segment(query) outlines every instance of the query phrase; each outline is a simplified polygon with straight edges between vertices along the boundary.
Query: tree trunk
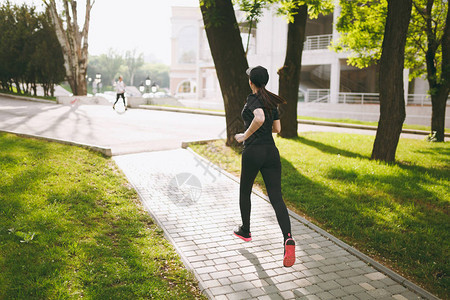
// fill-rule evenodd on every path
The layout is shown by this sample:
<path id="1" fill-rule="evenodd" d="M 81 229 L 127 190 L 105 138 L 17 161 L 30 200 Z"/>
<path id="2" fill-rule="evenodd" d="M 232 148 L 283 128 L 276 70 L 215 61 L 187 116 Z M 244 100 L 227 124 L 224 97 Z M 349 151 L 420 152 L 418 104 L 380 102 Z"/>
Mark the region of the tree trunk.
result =
<path id="1" fill-rule="evenodd" d="M 432 109 L 431 132 L 436 132 L 435 137 L 437 142 L 443 142 L 444 140 L 445 122 L 446 106 L 450 88 L 450 13 L 450 6 L 447 6 L 447 12 L 446 21 L 442 38 L 442 64 L 441 83 L 432 86 L 433 82 L 436 77 L 436 68 L 431 69 L 435 71 L 434 76 L 430 76 L 430 72 L 428 70 L 430 64 L 434 65 L 434 55 L 433 60 L 429 59 L 428 55 L 426 56 L 427 62 L 428 80 L 430 86 L 432 103 Z"/>
<path id="2" fill-rule="evenodd" d="M 58 13 L 55 0 L 49 0 L 47 3 L 50 13 L 51 19 L 55 27 L 57 38 L 62 47 L 67 80 L 72 89 L 74 95 L 87 95 L 87 85 L 86 78 L 88 58 L 88 33 L 90 18 L 90 11 L 92 7 L 90 0 L 86 0 L 86 9 L 84 26 L 82 31 L 79 30 L 77 18 L 77 2 L 75 1 L 63 0 L 64 13 L 60 15 Z M 65 29 L 63 24 L 67 24 Z M 65 16 L 64 21 L 62 16 Z"/>
<path id="3" fill-rule="evenodd" d="M 238 144 L 234 138 L 235 133 L 244 132 L 244 126 L 240 113 L 243 107 L 247 95 L 251 93 L 246 72 L 248 65 L 245 55 L 239 29 L 231 0 L 201 0 L 200 4 L 207 37 L 214 63 L 223 98 L 226 117 L 226 134 L 227 132 L 226 144 L 229 146 Z"/>
<path id="4" fill-rule="evenodd" d="M 297 109 L 301 67 L 302 54 L 305 37 L 306 22 L 308 15 L 308 9 L 307 5 L 302 5 L 295 8 L 294 15 L 294 21 L 288 25 L 288 30 L 287 47 L 284 65 L 278 70 L 279 78 L 279 95 L 286 100 L 287 104 L 282 104 L 280 107 L 280 113 L 281 129 L 280 136 L 286 138 L 293 138 L 298 136 Z"/>
<path id="5" fill-rule="evenodd" d="M 405 117 L 405 105 L 403 85 L 404 53 L 406 38 L 409 22 L 411 16 L 412 0 L 388 0 L 388 9 L 381 55 L 379 80 L 380 86 L 380 117 L 377 131 L 371 158 L 388 162 L 394 162 L 396 150 Z"/>

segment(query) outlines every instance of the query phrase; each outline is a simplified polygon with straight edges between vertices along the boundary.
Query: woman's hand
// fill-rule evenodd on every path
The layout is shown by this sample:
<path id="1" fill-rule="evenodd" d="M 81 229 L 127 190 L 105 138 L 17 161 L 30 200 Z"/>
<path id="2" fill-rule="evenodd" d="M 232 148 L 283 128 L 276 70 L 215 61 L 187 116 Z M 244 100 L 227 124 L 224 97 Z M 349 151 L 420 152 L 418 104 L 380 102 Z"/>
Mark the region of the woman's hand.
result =
<path id="1" fill-rule="evenodd" d="M 239 133 L 234 136 L 237 142 L 242 143 L 244 140 L 245 142 L 245 137 L 244 133 Z"/>

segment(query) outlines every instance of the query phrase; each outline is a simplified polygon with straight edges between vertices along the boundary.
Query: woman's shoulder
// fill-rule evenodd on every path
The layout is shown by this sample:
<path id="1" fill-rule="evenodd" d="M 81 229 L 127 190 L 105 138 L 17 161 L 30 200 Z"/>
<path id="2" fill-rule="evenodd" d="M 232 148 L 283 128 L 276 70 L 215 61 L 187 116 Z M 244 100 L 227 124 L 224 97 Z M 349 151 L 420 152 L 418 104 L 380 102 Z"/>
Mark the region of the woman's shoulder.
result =
<path id="1" fill-rule="evenodd" d="M 261 106 L 262 104 L 262 103 L 259 98 L 256 94 L 249 94 L 246 101 L 248 105 L 256 105 Z"/>
<path id="2" fill-rule="evenodd" d="M 249 102 L 249 101 L 253 101 L 257 99 L 257 95 L 255 94 L 249 94 L 247 97 L 246 101 Z"/>

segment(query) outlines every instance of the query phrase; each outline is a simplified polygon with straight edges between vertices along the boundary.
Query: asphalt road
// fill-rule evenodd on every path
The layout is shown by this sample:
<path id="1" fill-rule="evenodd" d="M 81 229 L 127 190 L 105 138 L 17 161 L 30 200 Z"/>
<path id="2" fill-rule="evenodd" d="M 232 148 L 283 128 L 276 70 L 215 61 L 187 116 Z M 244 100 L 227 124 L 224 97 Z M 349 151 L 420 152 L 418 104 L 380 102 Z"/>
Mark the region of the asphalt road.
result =
<path id="1" fill-rule="evenodd" d="M 143 109 L 130 109 L 122 114 L 118 114 L 110 106 L 98 105 L 74 105 L 70 106 L 12 99 L 0 96 L 0 130 L 66 140 L 74 142 L 112 148 L 113 155 L 179 148 L 184 141 L 225 138 L 225 118 L 219 116 L 147 110 Z M 300 124 L 299 132 L 319 131 L 344 132 L 375 135 L 375 131 Z M 422 139 L 425 137 L 403 133 L 401 137 Z"/>

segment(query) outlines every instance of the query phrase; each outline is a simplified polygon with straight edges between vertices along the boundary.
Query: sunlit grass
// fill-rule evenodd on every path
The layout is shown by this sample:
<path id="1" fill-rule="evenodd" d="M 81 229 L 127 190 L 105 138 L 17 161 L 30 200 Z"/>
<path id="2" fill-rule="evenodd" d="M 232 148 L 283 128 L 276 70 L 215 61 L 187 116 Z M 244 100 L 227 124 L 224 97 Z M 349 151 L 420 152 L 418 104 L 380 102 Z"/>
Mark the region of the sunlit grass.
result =
<path id="1" fill-rule="evenodd" d="M 299 120 L 318 121 L 322 121 L 336 123 L 342 123 L 359 125 L 378 126 L 378 122 L 361 121 L 352 119 L 332 118 L 311 117 L 307 116 L 298 116 L 297 119 Z M 431 127 L 429 126 L 420 125 L 408 124 L 403 124 L 403 129 L 411 129 L 416 130 L 431 131 Z M 446 128 L 443 130 L 447 133 L 450 132 L 450 128 Z M 431 121 L 431 115 L 430 117 L 430 123 Z"/>
<path id="2" fill-rule="evenodd" d="M 29 139 L 24 139 L 8 134 L 0 134 L 0 241 L 0 299 L 184 299 L 203 298 L 193 277 L 183 266 L 173 248 L 143 208 L 136 194 L 112 160 L 80 148 Z"/>
<path id="3" fill-rule="evenodd" d="M 23 93 L 17 93 L 17 90 L 14 86 L 12 92 L 10 91 L 0 90 L 0 93 L 14 95 L 24 97 L 32 98 L 36 98 L 53 101 L 56 101 L 56 97 L 48 96 L 35 96 L 30 94 L 26 94 L 22 92 Z"/>
<path id="4" fill-rule="evenodd" d="M 450 197 L 450 146 L 446 143 L 430 143 L 418 140 L 401 139 L 398 147 L 396 164 L 387 164 L 370 160 L 374 137 L 362 135 L 323 133 L 308 133 L 291 140 L 276 138 L 282 161 L 282 193 L 289 207 L 341 239 L 392 268 L 428 290 L 443 297 L 448 296 L 450 283 L 449 277 L 450 267 L 450 219 L 449 215 Z M 240 157 L 239 150 L 225 147 L 222 140 L 205 145 L 192 145 L 193 149 L 236 175 L 240 174 Z M 256 182 L 264 190 L 262 178 L 259 174 Z"/>

